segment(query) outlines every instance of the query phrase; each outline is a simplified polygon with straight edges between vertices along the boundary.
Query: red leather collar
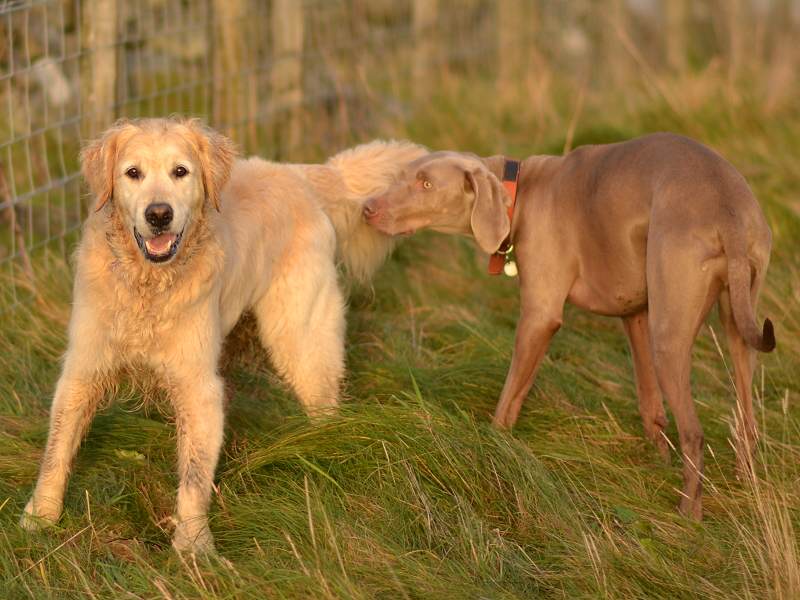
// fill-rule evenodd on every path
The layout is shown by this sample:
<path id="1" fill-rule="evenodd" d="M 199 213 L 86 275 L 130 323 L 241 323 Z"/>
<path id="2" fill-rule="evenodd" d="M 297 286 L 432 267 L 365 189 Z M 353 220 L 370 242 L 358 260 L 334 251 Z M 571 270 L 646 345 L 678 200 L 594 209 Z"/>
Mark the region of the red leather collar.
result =
<path id="1" fill-rule="evenodd" d="M 507 208 L 509 221 L 509 235 L 505 238 L 496 252 L 490 256 L 488 268 L 489 275 L 498 275 L 503 272 L 506 261 L 506 255 L 512 250 L 511 235 L 511 229 L 516 201 L 517 192 L 520 169 L 520 161 L 509 159 L 505 159 L 502 182 L 504 188 L 512 200 Z"/>

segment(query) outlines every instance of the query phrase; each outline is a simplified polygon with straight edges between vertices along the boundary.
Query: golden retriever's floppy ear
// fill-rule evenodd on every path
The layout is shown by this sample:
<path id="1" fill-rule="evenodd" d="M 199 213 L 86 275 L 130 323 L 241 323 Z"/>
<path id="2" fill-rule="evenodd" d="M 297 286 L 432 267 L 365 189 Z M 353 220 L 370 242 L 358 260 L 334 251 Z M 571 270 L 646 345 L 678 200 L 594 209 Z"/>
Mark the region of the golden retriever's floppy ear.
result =
<path id="1" fill-rule="evenodd" d="M 206 196 L 218 212 L 220 208 L 220 192 L 229 178 L 233 162 L 238 153 L 235 144 L 227 137 L 203 125 L 196 118 L 183 122 L 193 135 L 196 149 L 201 165 L 203 182 Z"/>
<path id="2" fill-rule="evenodd" d="M 481 249 L 490 254 L 496 252 L 500 245 L 510 232 L 510 223 L 507 212 L 506 201 L 508 197 L 498 179 L 484 167 L 475 169 L 466 171 L 466 183 L 473 190 L 475 197 L 470 220 L 472 232 Z"/>
<path id="3" fill-rule="evenodd" d="M 128 121 L 121 120 L 107 130 L 98 138 L 88 143 L 82 150 L 80 154 L 81 170 L 83 175 L 95 199 L 94 211 L 99 211 L 113 196 L 114 167 L 116 160 L 119 134 L 130 125 Z"/>

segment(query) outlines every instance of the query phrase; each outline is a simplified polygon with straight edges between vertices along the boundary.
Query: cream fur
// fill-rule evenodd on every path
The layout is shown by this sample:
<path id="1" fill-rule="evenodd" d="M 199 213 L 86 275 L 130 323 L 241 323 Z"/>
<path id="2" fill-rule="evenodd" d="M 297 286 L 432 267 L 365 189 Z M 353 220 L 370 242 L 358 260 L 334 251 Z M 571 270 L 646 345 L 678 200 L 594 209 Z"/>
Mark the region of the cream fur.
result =
<path id="1" fill-rule="evenodd" d="M 298 165 L 315 189 L 325 211 L 333 223 L 337 236 L 338 257 L 350 275 L 361 282 L 369 280 L 394 247 L 394 238 L 383 233 L 365 223 L 362 217 L 363 205 L 369 197 L 382 194 L 394 183 L 407 164 L 429 153 L 426 148 L 406 141 L 384 141 L 376 140 L 341 152 L 333 156 L 323 165 Z"/>
<path id="2" fill-rule="evenodd" d="M 323 165 L 281 165 L 257 159 L 235 160 L 231 141 L 193 121 L 150 119 L 119 123 L 82 152 L 83 172 L 96 198 L 97 210 L 87 219 L 76 255 L 74 302 L 69 328 L 69 344 L 52 405 L 50 431 L 36 487 L 23 516 L 22 525 L 32 529 L 59 519 L 71 463 L 98 404 L 122 369 L 148 368 L 165 387 L 175 408 L 178 435 L 179 477 L 173 544 L 179 550 L 203 551 L 214 548 L 206 517 L 217 460 L 223 440 L 223 383 L 217 371 L 221 345 L 244 311 L 252 310 L 258 323 L 260 337 L 280 375 L 290 384 L 309 414 L 335 408 L 344 369 L 345 306 L 335 268 L 336 251 L 353 276 L 366 280 L 391 250 L 391 239 L 362 223 L 361 208 L 367 196 L 385 190 L 404 165 L 426 151 L 405 142 L 375 142 L 341 153 Z M 132 233 L 148 226 L 141 213 L 150 202 L 167 200 L 172 204 L 184 236 L 172 261 L 157 264 L 146 260 Z M 179 179 L 173 175 L 176 161 L 188 168 L 189 174 Z M 127 175 L 132 164 L 147 174 L 139 180 Z"/>

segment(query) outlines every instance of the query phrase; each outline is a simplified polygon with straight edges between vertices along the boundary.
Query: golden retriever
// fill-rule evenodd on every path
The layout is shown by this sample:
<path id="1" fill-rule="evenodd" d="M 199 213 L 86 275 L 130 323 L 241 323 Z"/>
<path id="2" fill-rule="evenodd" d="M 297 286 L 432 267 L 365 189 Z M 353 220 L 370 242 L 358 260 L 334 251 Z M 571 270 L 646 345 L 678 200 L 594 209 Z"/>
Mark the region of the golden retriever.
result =
<path id="1" fill-rule="evenodd" d="M 391 239 L 364 225 L 360 214 L 366 198 L 386 189 L 405 165 L 428 151 L 407 142 L 373 142 L 341 153 L 322 165 L 281 165 L 254 158 L 238 161 L 232 141 L 192 120 L 174 119 L 122 120 L 82 151 L 82 171 L 97 202 L 85 224 L 77 255 L 68 347 L 52 404 L 49 434 L 38 480 L 21 520 L 24 527 L 33 528 L 55 522 L 60 516 L 71 463 L 99 402 L 123 367 L 148 367 L 167 391 L 174 408 L 177 424 L 179 485 L 174 520 L 173 546 L 178 550 L 207 551 L 214 548 L 206 517 L 214 474 L 223 438 L 223 382 L 217 371 L 221 345 L 244 311 L 254 312 L 260 337 L 277 370 L 290 385 L 310 415 L 335 408 L 344 369 L 345 303 L 337 280 L 336 253 L 354 277 L 367 279 L 391 248 Z"/>

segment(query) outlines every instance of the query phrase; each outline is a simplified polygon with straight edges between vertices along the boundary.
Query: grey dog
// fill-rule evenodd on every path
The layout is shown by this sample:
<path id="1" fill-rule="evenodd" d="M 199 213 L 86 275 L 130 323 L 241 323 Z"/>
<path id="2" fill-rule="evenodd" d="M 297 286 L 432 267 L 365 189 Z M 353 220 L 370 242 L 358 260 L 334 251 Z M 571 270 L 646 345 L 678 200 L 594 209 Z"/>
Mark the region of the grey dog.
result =
<path id="1" fill-rule="evenodd" d="M 738 402 L 737 439 L 739 468 L 748 468 L 757 433 L 751 391 L 756 351 L 769 352 L 776 346 L 772 323 L 766 319 L 762 331 L 756 323 L 755 308 L 769 260 L 772 236 L 762 211 L 743 177 L 721 155 L 693 140 L 675 134 L 659 133 L 620 143 L 580 147 L 565 156 L 530 156 L 520 163 L 515 215 L 510 219 L 508 208 L 512 200 L 500 181 L 506 161 L 502 155 L 486 158 L 455 152 L 434 152 L 409 164 L 393 187 L 364 204 L 364 217 L 374 228 L 391 235 L 426 229 L 473 236 L 484 251 L 494 254 L 503 243 L 513 243 L 519 268 L 521 308 L 512 361 L 494 417 L 497 427 L 513 426 L 553 334 L 560 328 L 565 301 L 599 314 L 621 317 L 632 349 L 640 411 L 646 433 L 666 459 L 669 455 L 664 431 L 667 421 L 661 395 L 666 397 L 677 424 L 684 461 L 684 486 L 679 509 L 690 518 L 702 518 L 703 431 L 690 394 L 691 347 L 712 305 L 717 301 L 734 362 Z"/>

